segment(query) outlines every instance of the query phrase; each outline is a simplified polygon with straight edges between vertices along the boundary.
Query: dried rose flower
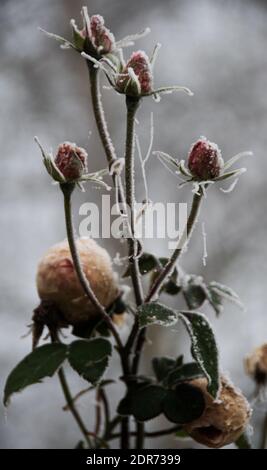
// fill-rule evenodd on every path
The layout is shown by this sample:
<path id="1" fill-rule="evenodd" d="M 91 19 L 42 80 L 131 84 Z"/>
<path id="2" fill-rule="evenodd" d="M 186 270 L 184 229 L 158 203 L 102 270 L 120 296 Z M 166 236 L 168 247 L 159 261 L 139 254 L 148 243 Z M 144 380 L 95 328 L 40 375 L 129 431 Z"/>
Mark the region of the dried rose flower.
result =
<path id="1" fill-rule="evenodd" d="M 259 347 L 252 351 L 252 352 L 245 360 L 245 365 L 247 373 L 253 378 L 258 385 L 265 385 L 267 382 L 267 342 Z"/>
<path id="2" fill-rule="evenodd" d="M 193 177 L 200 181 L 211 180 L 215 178 L 219 177 L 223 169 L 224 163 L 221 154 L 220 150 L 216 144 L 209 141 L 204 137 L 203 137 L 194 143 L 189 152 L 188 159 L 188 167 Z"/>
<path id="3" fill-rule="evenodd" d="M 98 315 L 98 311 L 85 294 L 76 275 L 67 241 L 63 241 L 53 246 L 52 246 L 42 258 L 39 264 L 36 278 L 38 293 L 42 301 L 53 302 L 61 311 L 67 323 L 71 325 L 75 325 L 85 322 Z M 83 270 L 88 281 L 97 298 L 104 307 L 110 307 L 120 294 L 119 289 L 117 275 L 113 271 L 110 257 L 106 250 L 99 246 L 94 240 L 87 238 L 80 238 L 76 242 L 80 257 Z M 118 315 L 120 321 L 122 321 L 122 315 Z"/>
<path id="4" fill-rule="evenodd" d="M 190 382 L 194 386 L 200 388 L 204 395 L 206 406 L 205 410 L 200 418 L 188 424 L 184 427 L 187 433 L 196 441 L 209 447 L 218 448 L 225 446 L 236 441 L 244 431 L 251 414 L 251 410 L 246 398 L 242 395 L 240 391 L 233 386 L 227 378 L 221 377 L 221 388 L 219 396 L 216 400 L 207 392 L 207 380 L 203 378 L 196 379 Z"/>
<path id="5" fill-rule="evenodd" d="M 118 76 L 116 83 L 116 88 L 120 93 L 124 93 L 130 96 L 137 96 L 144 95 L 148 94 L 152 92 L 153 84 L 152 68 L 148 57 L 144 51 L 137 51 L 132 54 L 129 60 L 126 65 Z"/>
<path id="6" fill-rule="evenodd" d="M 77 180 L 87 173 L 87 152 L 83 148 L 79 147 L 74 143 L 66 142 L 60 144 L 58 148 L 54 163 L 64 177 L 67 183 L 68 182 Z"/>

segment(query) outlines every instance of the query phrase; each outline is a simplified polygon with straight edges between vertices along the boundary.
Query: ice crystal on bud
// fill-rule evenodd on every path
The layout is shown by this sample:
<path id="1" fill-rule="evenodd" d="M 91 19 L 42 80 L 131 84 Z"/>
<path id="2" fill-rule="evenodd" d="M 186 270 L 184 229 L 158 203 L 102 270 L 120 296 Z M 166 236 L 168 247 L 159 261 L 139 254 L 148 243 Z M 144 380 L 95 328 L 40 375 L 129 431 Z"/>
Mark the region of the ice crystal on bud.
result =
<path id="1" fill-rule="evenodd" d="M 210 180 L 219 177 L 222 171 L 224 163 L 221 155 L 221 151 L 216 144 L 209 141 L 204 137 L 203 137 L 194 143 L 189 152 L 188 159 L 188 167 L 190 171 L 194 177 L 201 181 Z"/>
<path id="2" fill-rule="evenodd" d="M 126 65 L 122 71 L 118 76 L 116 84 L 117 91 L 130 95 L 134 96 L 139 95 L 144 95 L 148 94 L 152 92 L 153 80 L 151 64 L 148 57 L 144 51 L 135 51 L 131 56 L 129 60 Z"/>
<path id="3" fill-rule="evenodd" d="M 57 153 L 55 160 L 55 164 L 61 173 L 64 177 L 66 181 L 72 181 L 77 180 L 83 176 L 87 171 L 87 152 L 82 148 L 73 143 L 67 142 L 61 143 L 58 148 Z"/>
<path id="4" fill-rule="evenodd" d="M 114 36 L 110 31 L 110 30 L 106 28 L 103 17 L 99 15 L 93 15 L 90 20 L 91 32 L 91 40 L 95 48 L 102 54 L 107 54 L 113 51 L 115 44 L 115 40 Z"/>

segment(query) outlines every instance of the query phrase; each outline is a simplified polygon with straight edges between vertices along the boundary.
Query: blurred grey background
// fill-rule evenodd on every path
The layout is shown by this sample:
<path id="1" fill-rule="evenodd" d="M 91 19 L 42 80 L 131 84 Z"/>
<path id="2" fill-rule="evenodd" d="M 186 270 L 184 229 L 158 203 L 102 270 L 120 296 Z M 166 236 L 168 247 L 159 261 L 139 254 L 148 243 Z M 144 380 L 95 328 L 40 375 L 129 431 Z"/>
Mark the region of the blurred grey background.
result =
<path id="1" fill-rule="evenodd" d="M 218 320 L 208 306 L 204 309 L 214 325 L 220 346 L 222 367 L 229 372 L 233 380 L 250 397 L 254 385 L 244 374 L 243 357 L 254 347 L 267 340 L 266 297 L 266 196 L 267 98 L 266 85 L 267 3 L 263 1 L 155 0 L 93 0 L 88 2 L 89 12 L 103 14 L 108 25 L 118 39 L 150 25 L 152 32 L 148 37 L 139 41 L 135 46 L 151 51 L 155 42 L 163 43 L 155 69 L 155 84 L 179 84 L 188 86 L 196 93 L 193 98 L 180 94 L 164 96 L 159 105 L 146 98 L 139 113 L 141 146 L 145 149 L 148 145 L 150 112 L 154 112 L 155 132 L 154 148 L 184 158 L 192 142 L 202 134 L 219 144 L 225 159 L 242 150 L 252 150 L 255 156 L 245 162 L 248 172 L 240 179 L 233 193 L 225 194 L 216 187 L 210 189 L 200 220 L 206 223 L 208 256 L 206 268 L 202 263 L 203 244 L 200 222 L 192 238 L 189 252 L 183 257 L 182 266 L 189 272 L 203 275 L 209 281 L 214 279 L 231 286 L 240 296 L 246 306 L 245 313 L 228 304 Z M 74 141 L 88 149 L 90 170 L 94 170 L 105 167 L 105 160 L 98 138 L 90 105 L 87 72 L 83 62 L 75 52 L 60 50 L 57 43 L 38 32 L 37 26 L 70 37 L 69 18 L 80 19 L 81 0 L 0 0 L 1 67 L 0 72 L 1 132 L 1 240 L 0 301 L 1 317 L 0 340 L 0 383 L 1 395 L 7 375 L 16 363 L 30 351 L 31 338 L 21 339 L 30 322 L 32 309 L 39 303 L 35 287 L 36 265 L 43 252 L 52 244 L 65 238 L 61 197 L 56 186 L 52 185 L 42 166 L 40 154 L 32 138 L 37 134 L 45 146 L 55 148 L 63 140 Z M 0 405 L 0 448 L 72 448 L 79 439 L 79 432 L 71 417 L 60 409 L 65 403 L 55 377 L 32 387 L 14 397 L 10 408 L 6 411 Z M 152 156 L 148 165 L 149 197 L 154 201 L 187 202 L 191 197 L 190 187 L 177 191 L 177 180 Z M 174 332 L 153 327 L 149 335 L 154 343 L 146 346 L 145 369 L 150 372 L 149 360 L 152 355 L 176 355 L 189 345 L 182 329 L 179 325 Z M 106 89 L 103 93 L 111 131 L 119 156 L 123 156 L 124 118 L 125 112 L 123 98 Z M 81 221 L 77 210 L 82 201 L 100 201 L 101 191 L 88 186 L 86 193 L 76 195 L 76 222 Z M 94 398 L 91 394 L 79 402 L 79 408 L 92 423 L 94 414 Z M 192 445 L 168 437 L 148 443 L 150 447 L 175 447 Z M 148 247 L 161 255 L 167 255 L 166 240 L 153 240 Z M 264 407 L 257 405 L 253 421 L 257 441 Z M 69 376 L 74 392 L 86 385 L 69 371 Z M 122 246 L 104 239 L 103 244 L 114 255 Z M 137 176 L 138 195 L 143 198 L 143 182 Z M 113 385 L 109 390 L 115 408 L 117 393 Z M 114 376 L 118 364 L 114 358 L 109 375 Z M 152 429 L 158 424 L 151 421 L 148 425 Z"/>

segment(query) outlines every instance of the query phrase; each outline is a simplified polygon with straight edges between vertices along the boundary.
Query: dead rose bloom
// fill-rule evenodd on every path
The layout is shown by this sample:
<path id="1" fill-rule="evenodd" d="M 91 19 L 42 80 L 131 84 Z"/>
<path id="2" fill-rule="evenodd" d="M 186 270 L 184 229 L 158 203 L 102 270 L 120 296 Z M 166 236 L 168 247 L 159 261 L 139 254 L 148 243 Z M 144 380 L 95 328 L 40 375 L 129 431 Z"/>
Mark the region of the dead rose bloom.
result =
<path id="1" fill-rule="evenodd" d="M 217 144 L 211 142 L 204 137 L 203 137 L 193 144 L 189 152 L 188 159 L 188 167 L 193 177 L 200 181 L 211 180 L 215 178 L 219 177 L 223 169 L 224 163 L 222 158 L 220 149 L 218 148 Z"/>
<path id="2" fill-rule="evenodd" d="M 205 410 L 200 418 L 188 424 L 184 427 L 187 433 L 196 441 L 209 447 L 215 448 L 219 448 L 235 442 L 244 431 L 251 414 L 251 410 L 249 404 L 244 396 L 232 385 L 228 379 L 221 377 L 221 388 L 219 396 L 216 400 L 207 392 L 207 380 L 203 378 L 196 379 L 190 382 L 194 386 L 200 388 L 204 395 L 206 406 Z"/>
<path id="3" fill-rule="evenodd" d="M 84 148 L 79 147 L 74 143 L 69 142 L 65 142 L 60 144 L 58 148 L 54 163 L 64 177 L 67 182 L 78 180 L 80 178 L 87 172 L 87 153 Z"/>
<path id="4" fill-rule="evenodd" d="M 76 274 L 67 241 L 63 241 L 53 246 L 52 246 L 42 258 L 38 266 L 36 281 L 39 296 L 42 301 L 53 302 L 61 311 L 67 323 L 71 325 L 76 325 L 87 321 L 97 316 L 98 312 L 95 307 L 84 293 Z M 97 298 L 104 307 L 110 307 L 119 295 L 118 279 L 112 268 L 111 260 L 108 252 L 97 244 L 94 240 L 87 238 L 80 238 L 76 242 L 80 257 L 83 270 L 88 281 Z M 114 322 L 117 318 L 121 323 L 123 315 L 114 316 Z"/>
<path id="5" fill-rule="evenodd" d="M 245 362 L 245 367 L 247 372 L 255 381 L 259 385 L 263 385 L 263 386 L 267 384 L 267 342 L 259 347 L 252 351 L 252 353 L 246 357 Z"/>

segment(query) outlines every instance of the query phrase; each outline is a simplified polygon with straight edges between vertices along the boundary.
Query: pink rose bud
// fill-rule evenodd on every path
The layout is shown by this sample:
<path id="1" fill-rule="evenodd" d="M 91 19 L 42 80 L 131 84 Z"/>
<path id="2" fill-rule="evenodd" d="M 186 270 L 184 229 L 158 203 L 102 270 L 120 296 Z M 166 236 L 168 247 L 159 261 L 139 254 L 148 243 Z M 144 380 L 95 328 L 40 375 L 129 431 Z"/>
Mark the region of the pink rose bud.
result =
<path id="1" fill-rule="evenodd" d="M 191 147 L 188 157 L 188 167 L 193 176 L 199 180 L 211 180 L 219 176 L 220 176 L 222 168 L 224 163 L 221 154 L 220 150 L 216 144 L 209 141 L 204 137 L 199 140 Z"/>
<path id="2" fill-rule="evenodd" d="M 119 75 L 116 86 L 119 92 L 134 96 L 140 95 L 144 95 L 150 93 L 152 90 L 153 78 L 152 74 L 151 65 L 148 56 L 142 51 L 137 51 L 132 54 L 121 74 Z"/>
<path id="3" fill-rule="evenodd" d="M 114 36 L 105 26 L 103 17 L 99 15 L 93 15 L 90 20 L 91 34 L 91 39 L 95 48 L 97 49 L 100 54 L 107 54 L 113 51 L 115 47 L 115 41 Z"/>
<path id="4" fill-rule="evenodd" d="M 82 177 L 87 171 L 87 152 L 82 148 L 73 143 L 65 142 L 59 145 L 57 153 L 55 160 L 55 164 L 60 171 L 64 177 L 66 181 L 73 181 L 78 179 Z"/>

